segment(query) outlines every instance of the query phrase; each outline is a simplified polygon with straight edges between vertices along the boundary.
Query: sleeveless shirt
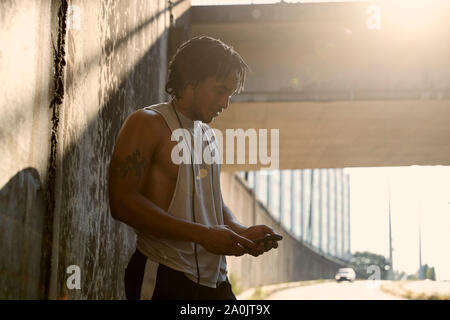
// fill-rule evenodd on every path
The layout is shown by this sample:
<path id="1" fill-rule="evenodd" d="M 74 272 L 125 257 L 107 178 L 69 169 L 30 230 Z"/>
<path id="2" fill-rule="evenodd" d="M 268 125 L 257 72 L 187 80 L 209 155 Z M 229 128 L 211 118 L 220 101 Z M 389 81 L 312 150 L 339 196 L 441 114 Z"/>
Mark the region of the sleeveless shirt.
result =
<path id="1" fill-rule="evenodd" d="M 176 185 L 167 213 L 188 221 L 193 222 L 192 197 L 194 191 L 195 218 L 197 223 L 209 226 L 216 225 L 223 225 L 222 200 L 220 186 L 220 163 L 207 164 L 202 158 L 202 162 L 194 161 L 194 163 L 179 163 Z M 193 242 L 165 239 L 143 233 L 135 229 L 137 236 L 137 248 L 152 261 L 163 264 L 171 268 L 182 272 L 192 281 L 197 282 L 197 268 Z M 200 284 L 206 286 L 215 288 L 219 282 L 226 280 L 227 274 L 226 260 L 225 256 L 213 254 L 204 249 L 201 245 L 197 243 L 197 255 L 200 277 Z M 202 142 L 201 155 L 206 148 L 210 148 L 212 154 L 220 151 L 213 131 L 208 125 L 198 121 L 191 120 L 178 111 L 178 115 L 183 126 L 191 135 L 190 140 L 194 143 L 194 131 L 203 135 Z M 173 131 L 180 128 L 179 123 L 171 103 L 163 103 L 143 108 L 153 110 L 162 116 L 170 129 L 174 138 Z M 172 150 L 172 154 L 179 154 L 181 143 L 184 143 L 185 150 L 191 150 L 193 143 L 189 145 L 189 138 L 183 138 L 175 145 L 176 150 Z M 196 176 L 194 178 L 191 165 Z M 192 189 L 195 182 L 195 190 Z"/>

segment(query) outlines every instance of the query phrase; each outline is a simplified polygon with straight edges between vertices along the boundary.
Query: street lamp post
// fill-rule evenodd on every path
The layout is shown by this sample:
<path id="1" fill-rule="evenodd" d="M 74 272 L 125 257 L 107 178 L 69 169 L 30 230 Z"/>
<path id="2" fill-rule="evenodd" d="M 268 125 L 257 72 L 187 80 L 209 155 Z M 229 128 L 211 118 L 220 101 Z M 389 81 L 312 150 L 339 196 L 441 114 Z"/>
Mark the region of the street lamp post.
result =
<path id="1" fill-rule="evenodd" d="M 388 177 L 388 191 L 389 219 L 389 256 L 390 268 L 388 274 L 388 279 L 390 280 L 394 280 L 393 258 L 393 252 L 392 237 L 392 233 L 391 214 L 391 200 L 390 183 L 389 174 Z"/>
<path id="2" fill-rule="evenodd" d="M 423 269 L 421 253 L 421 246 L 422 248 L 421 239 L 421 217 L 419 212 L 419 280 L 423 280 L 425 278 L 423 273 Z"/>
<path id="3" fill-rule="evenodd" d="M 390 189 L 389 191 L 389 257 L 390 265 L 389 276 L 389 280 L 394 280 L 393 260 L 393 256 L 392 239 L 392 234 L 391 215 L 391 208 L 390 193 Z"/>

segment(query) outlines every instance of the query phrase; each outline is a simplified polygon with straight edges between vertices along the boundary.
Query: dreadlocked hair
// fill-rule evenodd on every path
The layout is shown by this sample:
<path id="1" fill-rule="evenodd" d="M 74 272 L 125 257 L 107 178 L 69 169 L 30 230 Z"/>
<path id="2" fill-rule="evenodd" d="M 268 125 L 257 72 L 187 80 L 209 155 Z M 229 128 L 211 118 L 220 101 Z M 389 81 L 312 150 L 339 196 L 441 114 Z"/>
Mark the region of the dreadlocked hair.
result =
<path id="1" fill-rule="evenodd" d="M 187 85 L 194 85 L 212 76 L 219 80 L 223 80 L 232 72 L 236 72 L 238 77 L 237 90 L 237 94 L 243 89 L 246 72 L 249 68 L 240 55 L 230 46 L 217 39 L 207 36 L 200 36 L 190 39 L 181 45 L 169 63 L 168 74 L 168 80 L 165 87 L 165 91 L 170 95 L 180 98 L 183 90 Z"/>

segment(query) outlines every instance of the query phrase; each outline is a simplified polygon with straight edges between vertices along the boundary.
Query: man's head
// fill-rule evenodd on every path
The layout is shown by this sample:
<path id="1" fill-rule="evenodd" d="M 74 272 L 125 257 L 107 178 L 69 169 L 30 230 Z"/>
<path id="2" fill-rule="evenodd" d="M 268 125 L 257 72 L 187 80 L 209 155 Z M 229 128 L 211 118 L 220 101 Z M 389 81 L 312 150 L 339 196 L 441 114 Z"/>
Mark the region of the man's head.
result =
<path id="1" fill-rule="evenodd" d="M 180 46 L 169 64 L 168 79 L 166 86 L 166 92 L 174 96 L 176 100 L 182 102 L 188 109 L 194 120 L 199 120 L 208 123 L 224 109 L 228 106 L 231 95 L 242 90 L 244 84 L 246 71 L 248 67 L 239 54 L 231 47 L 225 44 L 221 41 L 207 36 L 202 36 L 191 39 Z"/>

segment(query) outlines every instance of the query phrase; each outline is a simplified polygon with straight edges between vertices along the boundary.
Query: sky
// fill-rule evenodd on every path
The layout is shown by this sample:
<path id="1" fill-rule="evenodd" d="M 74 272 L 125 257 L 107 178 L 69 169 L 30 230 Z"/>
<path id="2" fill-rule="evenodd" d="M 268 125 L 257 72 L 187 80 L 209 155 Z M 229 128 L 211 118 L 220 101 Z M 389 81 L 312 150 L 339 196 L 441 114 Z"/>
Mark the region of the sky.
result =
<path id="1" fill-rule="evenodd" d="M 437 280 L 450 280 L 450 251 L 448 247 L 450 240 L 450 166 L 411 166 L 410 167 L 356 168 L 346 168 L 345 172 L 350 173 L 351 232 L 351 251 L 369 251 L 389 257 L 389 227 L 388 223 L 389 205 L 389 193 L 391 201 L 392 231 L 393 245 L 393 260 L 394 270 L 399 270 L 411 274 L 416 272 L 419 268 L 419 218 L 421 223 L 422 245 L 422 264 L 427 264 L 435 267 Z"/>

